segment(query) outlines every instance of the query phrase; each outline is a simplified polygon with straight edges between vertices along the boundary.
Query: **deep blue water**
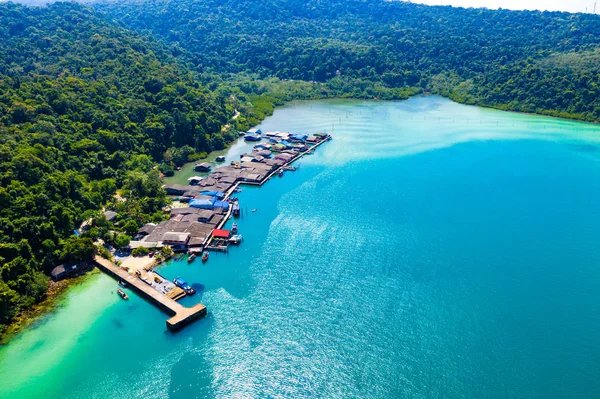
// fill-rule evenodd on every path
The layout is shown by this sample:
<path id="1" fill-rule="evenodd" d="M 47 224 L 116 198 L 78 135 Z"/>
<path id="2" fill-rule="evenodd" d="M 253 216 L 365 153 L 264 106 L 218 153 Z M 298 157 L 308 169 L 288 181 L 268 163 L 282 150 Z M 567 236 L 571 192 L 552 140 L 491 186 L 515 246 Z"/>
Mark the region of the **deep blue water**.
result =
<path id="1" fill-rule="evenodd" d="M 10 397 L 117 398 L 121 397 L 178 398 L 402 398 L 600 398 L 600 227 L 600 157 L 597 126 L 539 117 L 511 114 L 458 105 L 436 97 L 422 97 L 396 103 L 337 101 L 295 103 L 279 110 L 262 124 L 263 130 L 330 131 L 335 139 L 301 161 L 298 171 L 274 179 L 261 188 L 244 188 L 240 197 L 245 214 L 237 221 L 245 242 L 227 254 L 212 253 L 207 264 L 176 262 L 159 269 L 166 278 L 181 276 L 194 284 L 200 295 L 182 301 L 190 305 L 200 300 L 209 308 L 209 316 L 175 335 L 164 331 L 165 315 L 134 295 L 129 302 L 120 301 L 108 291 L 116 289 L 114 281 L 102 275 L 74 295 L 65 307 L 0 351 L 0 382 Z"/>

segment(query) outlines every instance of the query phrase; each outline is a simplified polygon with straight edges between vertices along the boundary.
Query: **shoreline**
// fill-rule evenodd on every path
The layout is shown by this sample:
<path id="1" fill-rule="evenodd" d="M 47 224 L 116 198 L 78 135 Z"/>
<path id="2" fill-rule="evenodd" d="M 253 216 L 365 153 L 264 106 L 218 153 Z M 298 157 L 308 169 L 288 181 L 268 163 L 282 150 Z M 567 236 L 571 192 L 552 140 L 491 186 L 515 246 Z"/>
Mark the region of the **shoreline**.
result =
<path id="1" fill-rule="evenodd" d="M 361 370 L 361 357 L 369 345 L 390 364 L 406 353 L 406 340 L 413 340 L 423 360 L 441 346 L 458 350 L 441 354 L 448 362 L 471 351 L 472 346 L 454 345 L 470 324 L 490 327 L 476 336 L 478 340 L 498 344 L 487 349 L 491 380 L 498 368 L 493 355 L 501 352 L 506 334 L 493 324 L 505 321 L 489 309 L 506 310 L 507 304 L 496 293 L 509 289 L 527 296 L 523 269 L 532 277 L 547 269 L 542 261 L 537 271 L 529 260 L 542 255 L 552 239 L 540 241 L 539 255 L 524 244 L 520 250 L 530 257 L 516 256 L 506 260 L 504 249 L 491 245 L 500 256 L 491 256 L 485 245 L 475 246 L 479 253 L 463 256 L 473 243 L 473 227 L 486 234 L 477 240 L 494 244 L 494 238 L 505 237 L 507 248 L 520 221 L 529 217 L 527 202 L 517 207 L 512 194 L 523 190 L 522 179 L 510 184 L 515 170 L 536 178 L 547 171 L 543 164 L 549 152 L 554 160 L 583 160 L 594 168 L 594 155 L 550 142 L 522 139 L 494 140 L 506 134 L 502 126 L 521 118 L 457 106 L 440 98 L 414 98 L 402 113 L 393 114 L 403 103 L 381 103 L 370 110 L 369 103 L 334 107 L 330 116 L 327 102 L 312 108 L 307 102 L 265 121 L 263 130 L 301 126 L 332 126 L 326 122 L 353 111 L 346 124 L 334 128 L 332 142 L 299 161 L 298 171 L 266 183 L 263 187 L 243 187 L 238 195 L 242 210 L 249 211 L 237 224 L 245 240 L 240 247 L 230 248 L 230 253 L 211 253 L 208 263 L 188 264 L 185 258 L 155 270 L 169 279 L 181 276 L 195 287 L 212 314 L 176 335 L 163 330 L 167 316 L 134 294 L 125 302 L 110 291 L 118 287 L 112 279 L 97 276 L 71 291 L 58 309 L 18 336 L 5 351 L 4 383 L 18 396 L 58 395 L 82 390 L 90 396 L 118 396 L 123 390 L 140 394 L 174 390 L 194 397 L 194 392 L 230 392 L 253 385 L 241 385 L 255 372 L 269 384 L 280 374 L 293 383 L 295 374 L 286 374 L 292 367 L 310 376 L 319 337 L 352 334 L 361 339 L 349 348 L 343 340 L 324 340 L 329 355 L 318 359 L 332 369 L 341 366 L 349 375 Z M 404 155 L 399 146 L 422 141 L 414 131 L 434 132 L 436 138 L 446 138 L 444 116 L 471 121 L 480 114 L 484 120 L 483 134 L 493 134 L 488 141 L 447 140 L 448 146 Z M 593 266 L 587 261 L 595 249 L 582 244 L 578 221 L 590 221 L 583 210 L 576 215 L 560 215 L 555 230 L 566 237 L 562 219 L 574 227 L 571 242 L 591 252 L 577 252 L 586 272 L 574 276 L 556 260 L 557 278 L 535 292 L 550 296 L 556 286 L 567 300 L 571 293 L 561 289 L 561 279 L 593 275 Z M 520 343 L 531 344 L 532 352 L 509 352 L 516 357 L 500 357 L 509 372 L 516 361 L 528 370 L 527 354 L 536 353 L 570 360 L 571 354 L 564 351 L 549 354 L 523 331 Z M 443 325 L 448 334 L 423 346 L 413 327 L 423 321 L 423 313 L 406 307 L 430 311 L 437 324 L 424 326 L 435 335 Z M 547 321 L 559 331 L 570 331 L 563 321 L 544 313 L 547 319 L 539 318 L 534 307 L 525 315 L 516 306 L 514 327 L 519 329 L 519 316 L 545 326 Z M 409 120 L 413 108 L 428 109 L 425 104 L 442 104 L 445 112 L 429 114 L 427 121 Z M 509 225 L 494 215 L 481 222 L 487 211 L 485 199 L 494 198 L 508 217 Z M 487 295 L 458 316 L 447 310 L 470 304 L 463 288 Z M 484 184 L 500 169 L 504 175 L 497 180 L 516 188 L 499 191 L 497 187 Z M 577 185 L 565 175 L 564 184 L 590 193 L 579 167 L 572 173 L 583 177 Z M 354 208 L 354 204 L 382 189 L 378 202 Z M 406 126 L 386 132 L 387 115 Z M 561 191 L 552 175 L 542 177 L 545 187 Z M 578 193 L 563 198 L 554 195 L 549 211 L 569 197 L 577 201 Z M 463 362 L 466 372 L 478 372 L 481 362 Z M 358 303 L 369 311 L 358 317 L 348 310 Z M 384 375 L 392 386 L 398 377 L 374 370 L 373 377 Z M 594 364 L 593 355 L 583 350 L 582 364 Z M 518 154 L 518 162 L 505 163 L 506 153 Z M 453 204 L 435 195 L 450 190 Z M 572 124 L 566 140 L 581 137 Z M 489 273 L 481 267 L 510 276 L 508 281 Z M 407 333 L 391 343 L 389 331 Z M 190 307 L 197 298 L 187 297 L 180 304 Z M 491 231 L 485 222 L 492 220 L 501 230 Z M 85 311 L 94 298 L 99 298 L 93 312 Z M 373 170 L 381 174 L 380 182 L 369 178 Z M 435 252 L 449 255 L 442 263 L 434 256 Z M 526 134 L 530 137 L 543 131 L 532 127 Z M 590 325 L 585 313 L 575 321 Z M 532 306 L 543 307 L 534 292 Z M 537 230 L 535 226 L 521 235 L 530 237 Z M 547 120 L 557 132 L 561 122 Z M 516 208 L 523 216 L 509 218 Z M 364 121 L 376 121 L 366 131 Z M 457 130 L 473 128 L 461 122 Z M 502 117 L 499 127 L 489 122 Z M 401 140 L 412 131 L 410 143 Z M 553 162 L 560 174 L 562 162 Z M 469 167 L 486 164 L 482 171 Z M 400 228 L 382 229 L 385 223 Z M 492 285 L 496 292 L 480 289 Z M 348 250 L 348 241 L 359 250 Z M 363 135 L 370 139 L 356 145 Z M 585 291 L 576 299 L 587 300 Z M 376 248 L 384 239 L 386 248 Z M 466 197 L 475 190 L 477 198 Z M 544 219 L 545 209 L 537 213 Z M 585 332 L 593 335 L 593 326 Z"/>
<path id="2" fill-rule="evenodd" d="M 271 132 L 264 135 L 261 139 L 269 137 L 269 142 L 262 142 L 262 152 L 267 151 L 265 146 L 269 146 L 268 155 L 262 156 L 256 148 L 256 141 L 247 144 L 252 146 L 252 151 L 242 156 L 241 160 L 222 165 L 209 172 L 206 180 L 212 179 L 207 185 L 165 185 L 165 189 L 172 194 L 190 196 L 187 202 L 204 201 L 199 205 L 190 204 L 186 207 L 175 208 L 188 213 L 178 214 L 156 225 L 142 239 L 133 241 L 147 248 L 160 248 L 165 245 L 174 244 L 179 252 L 226 250 L 231 243 L 229 230 L 220 230 L 235 212 L 234 207 L 239 206 L 237 198 L 229 198 L 241 184 L 261 186 L 278 174 L 282 177 L 285 170 L 297 170 L 290 165 L 307 154 L 312 153 L 321 145 L 331 140 L 331 135 L 324 133 L 305 134 L 301 137 L 290 133 Z M 98 268 L 115 279 L 126 282 L 127 286 L 151 303 L 172 316 L 167 322 L 167 329 L 173 331 L 179 330 L 207 313 L 206 307 L 200 303 L 189 308 L 181 305 L 175 301 L 183 296 L 196 294 L 182 291 L 182 296 L 173 297 L 168 292 L 157 288 L 132 268 L 141 267 L 147 270 L 142 260 L 127 257 L 124 261 L 132 261 L 131 266 L 125 267 L 104 260 L 96 256 L 95 261 Z M 203 198 L 202 194 L 208 192 L 215 193 L 213 202 Z M 152 263 L 151 270 L 160 265 Z M 197 215 L 199 210 L 204 212 L 204 216 Z M 226 232 L 226 237 L 215 234 Z M 219 240 L 216 245 L 211 245 L 215 239 Z M 250 154 L 254 154 L 251 161 L 244 158 L 250 158 Z M 216 197 L 220 198 L 217 205 Z M 278 145 L 277 149 L 270 149 Z"/>
<path id="3" fill-rule="evenodd" d="M 41 318 L 54 312 L 60 305 L 72 288 L 82 284 L 89 278 L 101 272 L 95 267 L 88 272 L 77 277 L 56 282 L 50 280 L 49 287 L 46 293 L 46 297 L 42 302 L 35 304 L 24 310 L 9 324 L 0 331 L 0 346 L 6 345 L 21 332 L 30 327 Z M 530 116 L 534 116 L 561 120 L 567 122 L 573 122 L 594 125 L 599 125 L 600 121 L 587 121 L 573 118 L 556 116 L 533 112 L 527 112 L 510 109 L 502 109 L 497 106 L 493 106 L 482 104 L 462 102 L 439 93 L 425 93 L 421 92 L 410 95 L 405 99 L 375 99 L 340 97 L 332 97 L 309 99 L 292 99 L 274 108 L 279 108 L 296 101 L 348 100 L 361 101 L 392 102 L 405 101 L 410 98 L 419 97 L 438 96 L 461 105 L 476 107 L 498 111 Z M 243 143 L 243 136 L 228 143 L 224 149 L 210 152 L 205 159 L 216 157 L 218 153 L 227 153 L 240 139 Z M 162 177 L 163 183 L 167 179 L 173 179 L 186 170 L 176 171 L 172 177 Z M 183 164 L 183 166 L 196 164 L 197 160 Z M 265 119 L 270 116 L 265 114 Z"/>
<path id="4" fill-rule="evenodd" d="M 42 317 L 50 315 L 59 308 L 71 289 L 82 284 L 94 276 L 98 275 L 100 272 L 95 266 L 93 269 L 79 276 L 69 279 L 62 280 L 57 282 L 50 280 L 49 287 L 46 293 L 46 298 L 41 302 L 34 305 L 23 311 L 16 317 L 12 323 L 7 325 L 0 333 L 0 346 L 6 345 L 19 335 L 24 330 L 33 326 L 33 324 L 41 320 Z"/>
<path id="5" fill-rule="evenodd" d="M 511 113 L 532 116 L 536 116 L 553 118 L 573 122 L 579 122 L 583 123 L 596 125 L 600 124 L 600 120 L 589 121 L 572 117 L 558 116 L 554 115 L 550 115 L 542 113 L 521 111 L 515 109 L 509 108 L 502 108 L 502 105 L 490 105 L 476 102 L 472 103 L 465 101 L 463 102 L 459 101 L 451 96 L 447 96 L 440 93 L 435 93 L 420 93 L 410 97 L 415 97 L 420 95 L 425 96 L 434 95 L 439 96 L 456 103 L 462 105 L 478 107 Z M 545 110 L 551 112 L 555 110 Z M 560 111 L 556 110 L 556 112 L 564 112 Z"/>
<path id="6" fill-rule="evenodd" d="M 438 96 L 453 102 L 457 104 L 510 113 L 529 116 L 535 116 L 562 120 L 568 122 L 575 122 L 594 125 L 600 125 L 600 120 L 593 121 L 589 121 L 573 118 L 549 115 L 541 113 L 520 111 L 512 109 L 504 109 L 499 106 L 495 106 L 483 104 L 463 102 L 457 100 L 449 96 L 433 92 L 419 92 L 410 95 L 406 98 L 400 99 L 382 99 L 351 97 L 328 97 L 309 99 L 295 98 L 275 107 L 275 109 L 284 107 L 294 102 L 315 101 L 341 100 L 360 101 L 387 102 L 398 102 L 405 101 L 411 98 L 422 97 Z M 213 163 L 216 156 L 225 154 L 240 141 L 244 141 L 242 136 L 230 142 L 228 142 L 224 150 L 218 150 L 208 153 L 206 158 L 202 159 L 202 161 Z M 199 161 L 191 161 L 183 164 L 180 171 L 175 171 L 173 176 L 166 176 L 162 177 L 163 183 L 168 184 L 177 183 L 177 177 L 188 172 L 185 167 L 190 168 Z M 193 172 L 193 174 L 204 175 L 209 175 L 211 172 Z M 263 119 L 257 123 L 255 127 L 262 123 Z M 266 115 L 265 119 L 269 117 L 270 115 Z"/>

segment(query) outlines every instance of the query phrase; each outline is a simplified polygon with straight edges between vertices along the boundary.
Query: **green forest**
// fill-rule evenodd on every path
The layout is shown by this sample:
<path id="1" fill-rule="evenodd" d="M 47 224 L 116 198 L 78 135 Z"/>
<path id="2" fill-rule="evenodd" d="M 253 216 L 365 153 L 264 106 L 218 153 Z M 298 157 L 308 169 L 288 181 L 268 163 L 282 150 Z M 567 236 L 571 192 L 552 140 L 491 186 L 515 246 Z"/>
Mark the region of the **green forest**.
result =
<path id="1" fill-rule="evenodd" d="M 45 9 L 3 4 L 0 8 L 0 170 L 0 324 L 8 324 L 20 310 L 43 299 L 48 283 L 47 274 L 61 262 L 77 262 L 90 258 L 94 251 L 92 239 L 101 234 L 108 240 L 106 222 L 98 218 L 98 226 L 85 238 L 72 235 L 84 220 L 98 215 L 103 206 L 111 201 L 117 188 L 123 188 L 129 197 L 124 212 L 123 227 L 131 219 L 136 224 L 148 221 L 165 205 L 165 197 L 155 164 L 168 151 L 181 158 L 223 147 L 228 139 L 219 132 L 233 113 L 233 104 L 229 104 L 225 94 L 212 91 L 200 84 L 194 73 L 178 65 L 172 56 L 159 45 L 102 19 L 94 11 L 72 4 L 61 4 Z M 176 160 L 182 164 L 188 158 Z"/>
<path id="2" fill-rule="evenodd" d="M 171 174 L 176 167 L 224 147 L 237 136 L 237 131 L 251 127 L 288 100 L 336 97 L 398 99 L 425 92 L 437 93 L 463 103 L 591 121 L 600 121 L 600 16 L 582 14 L 431 7 L 395 1 L 371 0 L 277 0 L 256 1 L 206 0 L 103 2 L 91 4 L 55 3 L 47 7 L 33 7 L 1 2 L 0 6 L 0 330 L 25 309 L 45 298 L 49 272 L 60 263 L 86 261 L 97 251 L 92 241 L 98 237 L 118 247 L 124 245 L 141 224 L 163 219 L 162 209 L 167 202 L 159 174 Z M 93 228 L 79 237 L 72 234 L 86 220 L 93 219 Z M 114 224 L 100 216 L 107 206 L 120 214 Z M 236 109 L 242 117 L 231 121 Z"/>
<path id="3" fill-rule="evenodd" d="M 458 102 L 593 121 L 600 120 L 600 54 L 597 50 L 600 43 L 600 18 L 596 15 L 553 12 L 495 10 L 426 6 L 397 1 L 369 0 L 267 0 L 259 2 L 248 0 L 165 1 L 150 0 L 138 2 L 100 4 L 96 7 L 131 29 L 152 35 L 169 44 L 172 51 L 200 71 L 210 73 L 253 74 L 261 78 L 273 77 L 326 83 L 326 87 L 359 98 L 391 98 L 390 89 L 416 88 L 450 97 Z"/>

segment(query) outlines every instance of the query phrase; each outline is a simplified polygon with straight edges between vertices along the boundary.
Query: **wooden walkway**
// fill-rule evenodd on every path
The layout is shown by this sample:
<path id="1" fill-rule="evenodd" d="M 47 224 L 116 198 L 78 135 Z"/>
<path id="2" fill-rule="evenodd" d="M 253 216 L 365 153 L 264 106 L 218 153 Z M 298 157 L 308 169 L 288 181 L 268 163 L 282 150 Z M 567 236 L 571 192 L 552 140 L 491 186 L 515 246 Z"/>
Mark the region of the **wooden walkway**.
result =
<path id="1" fill-rule="evenodd" d="M 234 185 L 227 191 L 224 197 L 224 200 L 228 199 L 239 186 L 243 184 L 246 185 L 262 186 L 263 185 L 281 171 L 284 171 L 286 167 L 288 167 L 294 162 L 308 154 L 315 151 L 316 148 L 329 141 L 329 139 L 325 139 L 314 144 L 304 152 L 295 154 L 295 156 L 278 168 L 274 170 L 259 182 L 236 181 Z M 209 250 L 226 252 L 226 246 L 224 251 L 215 246 L 211 245 L 213 239 L 212 232 L 207 236 L 202 245 L 203 249 Z M 222 221 L 216 226 L 216 229 L 221 229 L 229 219 L 232 213 L 233 204 L 230 204 L 226 215 Z"/>
<path id="2" fill-rule="evenodd" d="M 207 311 L 206 307 L 202 304 L 198 304 L 190 308 L 185 307 L 146 284 L 135 276 L 130 274 L 113 263 L 99 256 L 95 256 L 94 260 L 97 266 L 103 271 L 119 280 L 126 282 L 128 287 L 132 289 L 167 313 L 173 316 L 166 321 L 167 328 L 172 331 L 177 331 L 197 319 L 206 315 Z"/>
<path id="3" fill-rule="evenodd" d="M 330 141 L 326 139 L 313 145 L 307 149 L 307 151 L 298 153 L 292 158 L 281 166 L 268 175 L 262 180 L 259 182 L 250 182 L 240 181 L 239 184 L 262 186 L 263 185 L 281 171 L 285 171 L 285 168 L 289 166 L 296 161 L 301 158 L 310 153 L 315 151 L 315 149 L 324 143 Z"/>

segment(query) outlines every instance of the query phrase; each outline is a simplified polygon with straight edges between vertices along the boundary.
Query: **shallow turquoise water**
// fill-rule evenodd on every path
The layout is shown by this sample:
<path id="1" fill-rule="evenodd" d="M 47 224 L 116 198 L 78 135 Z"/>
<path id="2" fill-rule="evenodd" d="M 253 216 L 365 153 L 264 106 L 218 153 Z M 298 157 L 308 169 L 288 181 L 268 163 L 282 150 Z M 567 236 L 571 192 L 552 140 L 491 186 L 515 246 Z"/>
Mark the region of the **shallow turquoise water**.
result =
<path id="1" fill-rule="evenodd" d="M 421 97 L 402 102 L 322 101 L 294 103 L 280 109 L 261 126 L 263 130 L 330 131 L 335 139 L 301 161 L 299 169 L 258 188 L 245 188 L 240 197 L 248 212 L 238 222 L 245 243 L 226 254 L 212 254 L 207 264 L 178 262 L 159 269 L 168 278 L 181 276 L 194 283 L 201 295 L 183 300 L 188 304 L 201 300 L 209 308 L 209 316 L 175 335 L 165 332 L 165 315 L 132 293 L 128 302 L 117 299 L 115 282 L 102 274 L 72 292 L 64 306 L 0 350 L 0 397 L 121 398 L 275 398 L 282 397 L 355 398 L 436 397 L 473 398 L 600 397 L 600 267 L 600 208 L 596 204 L 600 194 L 600 127 L 554 119 L 506 113 L 459 105 L 437 97 Z"/>

